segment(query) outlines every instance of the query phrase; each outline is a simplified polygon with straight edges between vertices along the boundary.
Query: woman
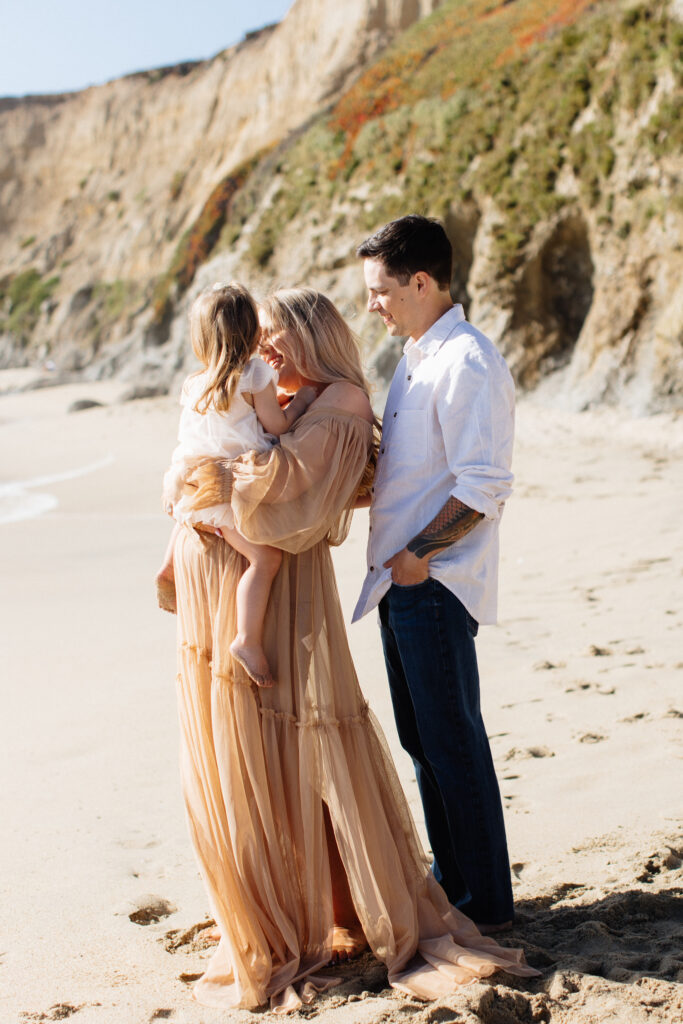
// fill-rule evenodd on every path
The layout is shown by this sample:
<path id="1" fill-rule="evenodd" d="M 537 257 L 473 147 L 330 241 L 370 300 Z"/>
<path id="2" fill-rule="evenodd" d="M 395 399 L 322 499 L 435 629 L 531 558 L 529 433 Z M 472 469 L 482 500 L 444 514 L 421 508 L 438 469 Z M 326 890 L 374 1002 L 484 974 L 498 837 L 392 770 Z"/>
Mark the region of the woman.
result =
<path id="1" fill-rule="evenodd" d="M 293 1010 L 336 981 L 319 972 L 332 958 L 368 945 L 387 964 L 390 984 L 414 995 L 433 999 L 501 967 L 521 975 L 533 974 L 519 951 L 501 948 L 452 907 L 428 870 L 401 787 L 379 729 L 359 689 L 346 638 L 329 547 L 343 541 L 373 447 L 374 419 L 357 347 L 345 322 L 329 300 L 312 290 L 278 292 L 265 304 L 265 349 L 285 391 L 312 385 L 319 396 L 278 446 L 265 453 L 251 453 L 231 463 L 208 462 L 188 477 L 197 509 L 230 500 L 236 527 L 248 540 L 278 547 L 285 553 L 272 590 L 264 630 L 264 648 L 277 682 L 271 689 L 256 688 L 228 652 L 235 633 L 235 586 L 245 563 L 219 537 L 185 529 L 177 539 L 174 555 L 179 625 L 179 695 L 183 786 L 191 833 L 220 934 L 219 946 L 194 992 L 199 1002 L 216 1007 L 257 1007 L 269 999 L 274 1010 Z"/>

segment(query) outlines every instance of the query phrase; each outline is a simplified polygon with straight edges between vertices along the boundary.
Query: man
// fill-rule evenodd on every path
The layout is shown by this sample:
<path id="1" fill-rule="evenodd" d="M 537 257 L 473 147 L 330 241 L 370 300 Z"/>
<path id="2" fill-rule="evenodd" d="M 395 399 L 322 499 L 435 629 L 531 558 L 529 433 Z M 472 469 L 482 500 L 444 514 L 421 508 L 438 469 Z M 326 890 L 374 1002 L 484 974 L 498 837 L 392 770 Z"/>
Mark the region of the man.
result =
<path id="1" fill-rule="evenodd" d="M 434 859 L 433 870 L 451 900 L 489 934 L 509 928 L 513 917 L 512 891 L 501 800 L 479 702 L 479 679 L 474 641 L 479 623 L 495 623 L 497 598 L 498 526 L 505 499 L 510 495 L 514 415 L 514 387 L 507 365 L 490 340 L 465 320 L 462 308 L 450 298 L 452 250 L 441 224 L 420 216 L 405 216 L 388 224 L 358 247 L 369 295 L 368 310 L 380 314 L 390 335 L 408 338 L 389 391 L 371 505 L 367 574 L 353 620 L 378 605 L 381 633 L 399 739 L 413 759 Z"/>

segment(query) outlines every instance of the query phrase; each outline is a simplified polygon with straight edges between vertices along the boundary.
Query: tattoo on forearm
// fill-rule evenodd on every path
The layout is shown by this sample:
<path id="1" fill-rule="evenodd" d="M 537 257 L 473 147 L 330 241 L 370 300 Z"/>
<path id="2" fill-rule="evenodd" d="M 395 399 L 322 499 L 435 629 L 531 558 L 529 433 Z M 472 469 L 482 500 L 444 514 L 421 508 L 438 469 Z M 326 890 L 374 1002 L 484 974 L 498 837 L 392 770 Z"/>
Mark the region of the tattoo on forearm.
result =
<path id="1" fill-rule="evenodd" d="M 482 514 L 468 507 L 456 498 L 451 497 L 432 521 L 406 545 L 407 549 L 420 558 L 451 545 L 465 535 L 483 518 Z"/>

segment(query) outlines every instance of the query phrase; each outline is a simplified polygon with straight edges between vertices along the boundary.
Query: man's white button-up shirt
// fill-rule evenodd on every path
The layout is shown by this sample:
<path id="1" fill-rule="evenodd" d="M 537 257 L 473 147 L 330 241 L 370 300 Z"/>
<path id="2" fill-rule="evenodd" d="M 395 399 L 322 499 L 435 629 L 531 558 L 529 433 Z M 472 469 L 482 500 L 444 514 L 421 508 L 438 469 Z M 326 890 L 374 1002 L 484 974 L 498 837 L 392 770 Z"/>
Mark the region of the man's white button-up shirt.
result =
<path id="1" fill-rule="evenodd" d="M 506 363 L 491 341 L 465 320 L 462 305 L 454 305 L 417 341 L 408 340 L 390 387 L 385 412 L 371 507 L 367 574 L 353 617 L 354 621 L 376 606 L 391 584 L 391 570 L 382 566 L 430 523 L 452 495 L 485 517 L 465 536 L 430 559 L 428 572 L 456 595 L 476 621 L 485 624 L 497 621 L 498 525 L 506 498 L 510 495 L 513 477 L 510 471 L 514 428 L 514 385 Z"/>

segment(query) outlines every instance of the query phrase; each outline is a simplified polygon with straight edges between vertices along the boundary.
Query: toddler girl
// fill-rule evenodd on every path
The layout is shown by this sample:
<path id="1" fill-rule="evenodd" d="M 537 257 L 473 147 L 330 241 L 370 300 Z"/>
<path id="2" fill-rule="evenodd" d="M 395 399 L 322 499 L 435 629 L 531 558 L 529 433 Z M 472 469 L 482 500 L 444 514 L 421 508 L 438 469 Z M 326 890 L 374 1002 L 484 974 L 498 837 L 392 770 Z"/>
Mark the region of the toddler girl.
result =
<path id="1" fill-rule="evenodd" d="M 236 594 L 237 633 L 229 651 L 259 686 L 271 686 L 274 682 L 262 645 L 263 622 L 272 583 L 283 557 L 278 549 L 246 541 L 234 528 L 230 505 L 219 505 L 192 511 L 183 495 L 183 485 L 190 470 L 205 459 L 232 459 L 249 450 L 267 451 L 279 435 L 286 432 L 317 396 L 313 387 L 300 387 L 285 409 L 280 407 L 276 392 L 277 372 L 254 354 L 261 333 L 255 301 L 244 287 L 234 283 L 201 293 L 189 313 L 192 350 L 204 369 L 189 376 L 182 387 L 179 442 L 164 480 L 164 501 L 177 523 L 156 581 L 159 605 L 166 610 L 175 611 L 173 572 L 173 545 L 180 525 L 198 523 L 214 527 L 250 563 L 238 582 Z"/>

